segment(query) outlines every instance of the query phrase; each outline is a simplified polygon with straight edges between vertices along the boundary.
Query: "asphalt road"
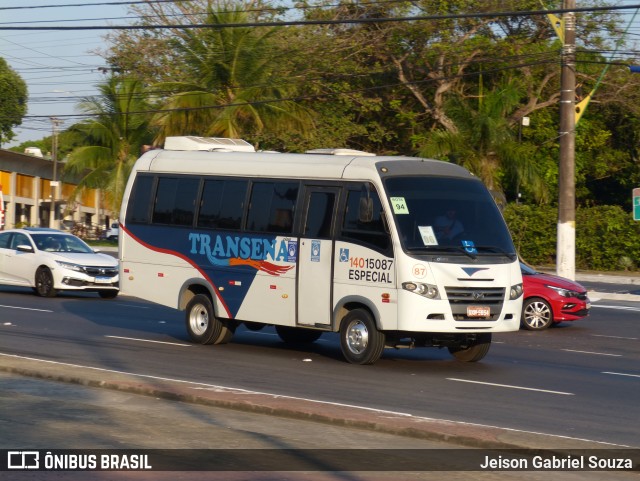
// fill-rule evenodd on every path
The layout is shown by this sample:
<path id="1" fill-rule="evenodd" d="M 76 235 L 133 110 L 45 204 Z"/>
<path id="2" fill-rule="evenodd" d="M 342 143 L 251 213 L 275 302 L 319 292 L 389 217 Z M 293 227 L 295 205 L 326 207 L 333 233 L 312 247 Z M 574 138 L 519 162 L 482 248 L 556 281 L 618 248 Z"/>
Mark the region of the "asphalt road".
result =
<path id="1" fill-rule="evenodd" d="M 63 366 L 85 366 L 152 379 L 168 379 L 201 389 L 219 392 L 231 388 L 257 396 L 264 394 L 295 405 L 307 402 L 382 412 L 392 416 L 445 420 L 548 435 L 549 448 L 572 440 L 590 440 L 606 446 L 640 446 L 638 430 L 640 387 L 640 303 L 597 301 L 589 318 L 538 333 L 522 332 L 496 335 L 489 355 L 482 362 L 469 364 L 455 361 L 445 349 L 388 350 L 374 366 L 353 366 L 342 361 L 337 335 L 326 334 L 312 346 L 292 346 L 282 343 L 271 328 L 256 332 L 240 329 L 230 344 L 219 346 L 201 346 L 188 343 L 181 313 L 123 296 L 113 300 L 103 300 L 92 294 L 44 299 L 34 297 L 30 290 L 0 287 L 0 366 L 11 358 L 56 362 Z"/>

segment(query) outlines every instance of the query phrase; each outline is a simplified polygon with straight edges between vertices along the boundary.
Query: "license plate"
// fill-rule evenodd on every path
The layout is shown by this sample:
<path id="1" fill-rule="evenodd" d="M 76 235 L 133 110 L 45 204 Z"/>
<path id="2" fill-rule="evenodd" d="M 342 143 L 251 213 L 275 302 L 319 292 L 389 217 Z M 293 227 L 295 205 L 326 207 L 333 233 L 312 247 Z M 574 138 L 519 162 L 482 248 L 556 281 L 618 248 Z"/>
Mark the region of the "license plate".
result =
<path id="1" fill-rule="evenodd" d="M 112 278 L 106 277 L 96 277 L 95 279 L 95 283 L 98 284 L 111 284 L 112 282 Z"/>
<path id="2" fill-rule="evenodd" d="M 586 304 L 586 309 L 590 309 L 591 307 L 591 303 L 589 302 L 587 303 Z"/>
<path id="3" fill-rule="evenodd" d="M 467 317 L 472 318 L 485 318 L 490 317 L 491 313 L 490 311 L 490 307 L 486 306 L 467 306 Z"/>

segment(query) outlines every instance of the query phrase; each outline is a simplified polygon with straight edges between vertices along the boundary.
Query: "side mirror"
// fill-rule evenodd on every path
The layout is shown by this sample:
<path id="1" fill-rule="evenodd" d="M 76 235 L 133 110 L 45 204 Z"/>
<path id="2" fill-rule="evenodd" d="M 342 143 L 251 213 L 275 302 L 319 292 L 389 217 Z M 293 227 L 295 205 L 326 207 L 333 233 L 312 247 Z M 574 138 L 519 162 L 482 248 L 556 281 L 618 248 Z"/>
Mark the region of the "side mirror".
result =
<path id="1" fill-rule="evenodd" d="M 18 245 L 16 248 L 16 250 L 20 252 L 24 252 L 33 253 L 34 251 L 33 247 L 29 245 Z"/>

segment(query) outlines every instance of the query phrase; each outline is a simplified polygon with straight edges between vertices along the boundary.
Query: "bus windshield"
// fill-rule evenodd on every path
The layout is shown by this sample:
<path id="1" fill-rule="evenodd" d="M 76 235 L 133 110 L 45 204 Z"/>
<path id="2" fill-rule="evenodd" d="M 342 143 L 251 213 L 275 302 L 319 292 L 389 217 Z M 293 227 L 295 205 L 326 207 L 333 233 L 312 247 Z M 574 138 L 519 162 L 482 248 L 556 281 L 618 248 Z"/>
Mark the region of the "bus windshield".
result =
<path id="1" fill-rule="evenodd" d="M 506 256 L 512 259 L 516 256 L 515 249 L 507 228 L 499 210 L 489 192 L 479 180 L 443 177 L 391 177 L 386 179 L 385 186 L 403 248 L 407 251 L 430 253 L 460 253 L 464 255 L 485 255 Z"/>

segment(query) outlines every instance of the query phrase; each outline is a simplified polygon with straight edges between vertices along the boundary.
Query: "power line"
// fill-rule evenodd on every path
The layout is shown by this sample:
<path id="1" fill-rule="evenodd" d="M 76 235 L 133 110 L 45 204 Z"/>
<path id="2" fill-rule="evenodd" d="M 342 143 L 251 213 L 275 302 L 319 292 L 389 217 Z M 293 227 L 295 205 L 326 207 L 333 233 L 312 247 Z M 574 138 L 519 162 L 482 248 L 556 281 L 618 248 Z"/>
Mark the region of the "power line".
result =
<path id="1" fill-rule="evenodd" d="M 157 114 L 186 111 L 214 110 L 232 107 L 252 106 L 288 102 L 295 102 L 347 95 L 363 92 L 410 85 L 419 85 L 438 81 L 479 75 L 479 72 L 467 72 L 459 74 L 402 83 L 398 83 L 366 87 L 344 92 L 325 93 L 302 96 L 255 101 L 249 102 L 221 104 L 205 106 L 164 109 L 153 109 L 118 113 L 112 112 L 103 115 L 140 115 Z M 515 69 L 532 66 L 556 63 L 557 59 L 552 59 L 535 62 L 512 65 L 485 70 L 480 73 L 483 75 L 506 70 Z M 91 114 L 74 114 L 56 115 L 56 117 L 65 118 L 90 118 L 102 116 L 100 114 L 89 113 Z M 51 116 L 31 115 L 23 116 L 24 119 L 37 119 L 48 118 Z"/>
<path id="2" fill-rule="evenodd" d="M 529 16 L 570 13 L 613 11 L 636 9 L 640 9 L 640 4 L 629 5 L 596 7 L 587 7 L 571 9 L 557 9 L 479 13 L 469 13 L 438 15 L 431 15 L 407 17 L 386 17 L 343 19 L 303 20 L 260 22 L 216 24 L 180 24 L 158 25 L 126 25 L 74 26 L 8 27 L 0 26 L 0 30 L 51 31 L 80 30 L 151 30 L 174 29 L 200 29 L 209 28 L 213 29 L 232 28 L 267 27 L 354 24 L 385 23 L 398 22 L 432 21 L 461 19 L 473 19 L 520 16 Z"/>
<path id="3" fill-rule="evenodd" d="M 111 6 L 132 5 L 154 3 L 177 3 L 183 0 L 153 0 L 152 2 L 141 0 L 139 1 L 129 1 L 107 2 L 76 4 L 55 4 L 53 5 L 49 4 L 45 5 L 27 6 L 0 7 L 0 11 L 9 10 L 40 9 L 47 8 L 79 7 Z"/>

